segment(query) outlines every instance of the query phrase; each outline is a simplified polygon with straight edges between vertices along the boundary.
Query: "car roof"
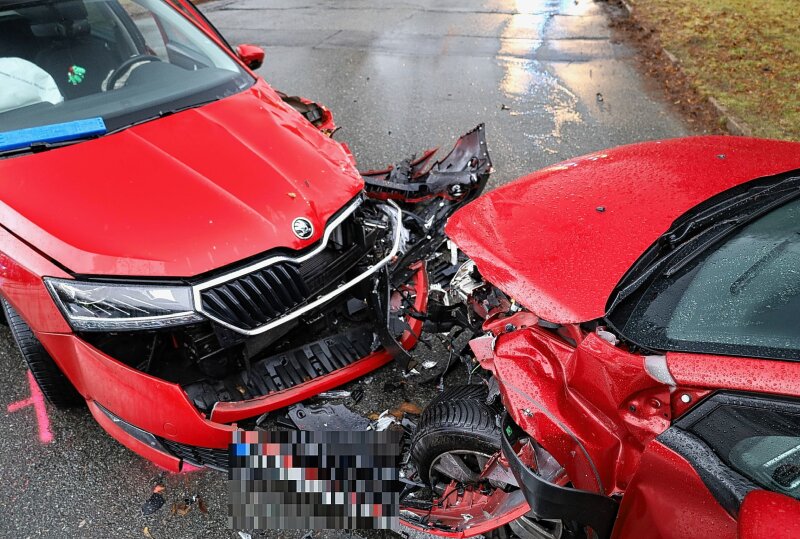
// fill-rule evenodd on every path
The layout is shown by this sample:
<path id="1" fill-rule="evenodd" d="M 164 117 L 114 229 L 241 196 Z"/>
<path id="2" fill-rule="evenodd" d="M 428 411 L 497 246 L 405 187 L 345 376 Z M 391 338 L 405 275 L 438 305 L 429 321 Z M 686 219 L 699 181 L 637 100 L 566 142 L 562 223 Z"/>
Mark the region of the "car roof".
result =
<path id="1" fill-rule="evenodd" d="M 457 212 L 448 223 L 446 232 L 475 263 L 484 277 L 543 319 L 560 324 L 584 322 L 604 317 L 608 298 L 629 268 L 680 216 L 709 198 L 751 180 L 800 169 L 800 143 L 727 136 L 705 136 L 640 143 L 599 152 L 554 165 L 490 192 Z"/>

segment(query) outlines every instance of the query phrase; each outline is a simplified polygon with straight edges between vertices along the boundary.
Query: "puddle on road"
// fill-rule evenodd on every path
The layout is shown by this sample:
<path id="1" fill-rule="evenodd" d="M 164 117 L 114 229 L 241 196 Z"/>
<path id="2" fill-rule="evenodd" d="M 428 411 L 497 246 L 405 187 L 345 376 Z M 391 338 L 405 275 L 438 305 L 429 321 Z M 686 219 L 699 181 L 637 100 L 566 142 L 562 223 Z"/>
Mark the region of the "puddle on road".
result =
<path id="1" fill-rule="evenodd" d="M 554 147 L 560 145 L 567 125 L 584 123 L 578 108 L 579 98 L 570 90 L 540 62 L 530 59 L 545 41 L 547 27 L 553 16 L 569 9 L 571 15 L 579 15 L 592 8 L 591 3 L 585 1 L 563 0 L 556 1 L 538 0 L 515 0 L 508 3 L 508 8 L 515 10 L 516 14 L 512 16 L 501 34 L 501 46 L 497 53 L 504 75 L 500 83 L 500 89 L 512 102 L 509 114 L 513 116 L 529 117 L 531 127 L 539 127 L 537 131 L 525 131 L 523 135 L 544 152 L 553 154 L 558 152 Z M 519 37 L 535 35 L 535 39 Z M 545 126 L 549 124 L 549 131 Z"/>

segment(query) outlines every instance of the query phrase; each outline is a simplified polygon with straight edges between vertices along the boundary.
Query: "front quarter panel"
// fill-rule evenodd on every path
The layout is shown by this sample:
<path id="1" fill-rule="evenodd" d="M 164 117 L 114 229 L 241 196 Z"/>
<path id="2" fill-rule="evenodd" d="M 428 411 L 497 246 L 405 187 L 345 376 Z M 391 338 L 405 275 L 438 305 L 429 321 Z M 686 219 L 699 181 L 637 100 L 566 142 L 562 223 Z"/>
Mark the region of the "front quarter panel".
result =
<path id="1" fill-rule="evenodd" d="M 42 280 L 42 276 L 70 278 L 67 273 L 5 229 L 0 226 L 0 293 L 36 332 L 67 333 L 72 331 L 53 301 Z"/>

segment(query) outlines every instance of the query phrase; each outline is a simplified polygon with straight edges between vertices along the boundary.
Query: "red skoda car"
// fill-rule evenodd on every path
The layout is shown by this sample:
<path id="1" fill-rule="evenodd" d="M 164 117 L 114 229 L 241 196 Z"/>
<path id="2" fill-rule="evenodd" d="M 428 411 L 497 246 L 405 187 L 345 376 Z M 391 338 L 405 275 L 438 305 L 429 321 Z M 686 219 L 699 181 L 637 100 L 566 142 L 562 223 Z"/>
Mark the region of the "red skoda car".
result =
<path id="1" fill-rule="evenodd" d="M 335 128 L 329 111 L 315 103 L 278 93 L 252 72 L 264 60 L 262 50 L 245 44 L 233 50 L 187 0 L 0 0 L 0 177 L 0 292 L 5 318 L 42 392 L 56 407 L 85 403 L 100 424 L 127 447 L 168 469 L 179 469 L 183 462 L 224 467 L 232 431 L 248 420 L 358 377 L 396 358 L 406 365 L 422 323 L 401 314 L 425 309 L 428 285 L 450 272 L 450 258 L 439 255 L 446 217 L 481 191 L 491 169 L 481 126 L 458 141 L 455 150 L 438 163 L 432 151 L 393 169 L 360 174 L 348 149 L 330 137 Z"/>

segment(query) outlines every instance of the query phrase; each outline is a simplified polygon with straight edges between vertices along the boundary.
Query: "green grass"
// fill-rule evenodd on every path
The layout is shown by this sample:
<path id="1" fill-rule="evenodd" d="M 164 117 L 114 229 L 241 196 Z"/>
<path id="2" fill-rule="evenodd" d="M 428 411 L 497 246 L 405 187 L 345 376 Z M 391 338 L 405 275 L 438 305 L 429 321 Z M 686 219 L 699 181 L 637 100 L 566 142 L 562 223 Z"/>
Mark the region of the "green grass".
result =
<path id="1" fill-rule="evenodd" d="M 752 130 L 755 136 L 800 140 L 800 0 L 631 0 L 637 17 L 644 25 L 657 29 L 662 45 L 679 59 L 684 70 L 702 95 L 715 98 L 736 117 L 744 121 Z"/>

